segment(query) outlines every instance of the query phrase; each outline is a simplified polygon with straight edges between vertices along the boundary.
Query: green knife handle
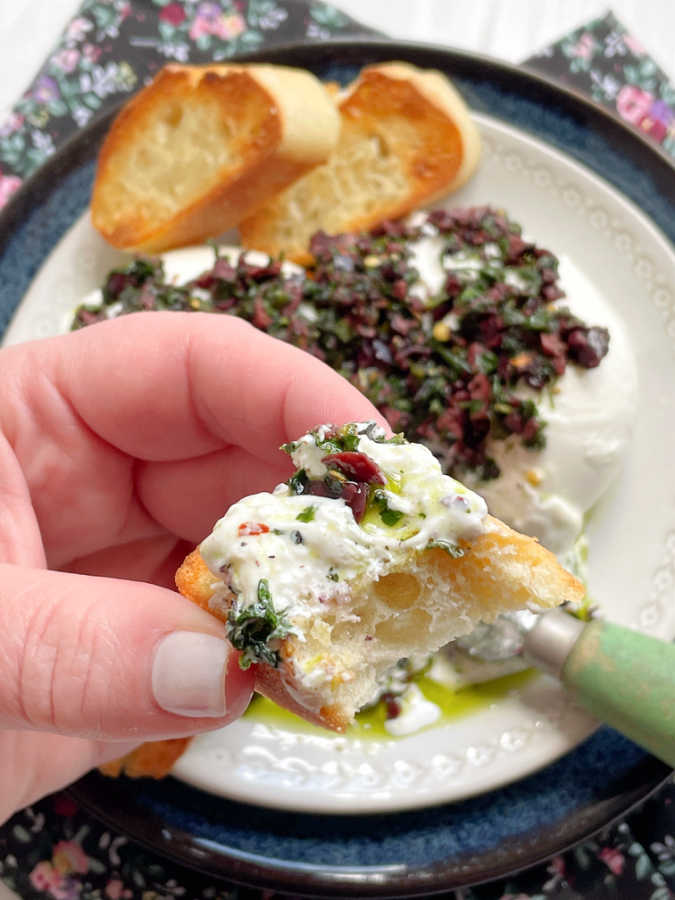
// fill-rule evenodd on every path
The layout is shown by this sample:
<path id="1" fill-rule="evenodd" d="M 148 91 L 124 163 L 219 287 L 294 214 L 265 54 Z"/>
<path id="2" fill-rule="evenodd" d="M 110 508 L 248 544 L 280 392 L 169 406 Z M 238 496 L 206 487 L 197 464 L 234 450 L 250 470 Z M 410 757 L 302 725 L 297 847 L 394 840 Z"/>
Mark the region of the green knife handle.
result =
<path id="1" fill-rule="evenodd" d="M 584 627 L 562 666 L 561 680 L 574 694 L 577 700 L 593 714 L 644 747 L 671 766 L 675 767 L 675 645 L 620 626 L 594 621 Z"/>

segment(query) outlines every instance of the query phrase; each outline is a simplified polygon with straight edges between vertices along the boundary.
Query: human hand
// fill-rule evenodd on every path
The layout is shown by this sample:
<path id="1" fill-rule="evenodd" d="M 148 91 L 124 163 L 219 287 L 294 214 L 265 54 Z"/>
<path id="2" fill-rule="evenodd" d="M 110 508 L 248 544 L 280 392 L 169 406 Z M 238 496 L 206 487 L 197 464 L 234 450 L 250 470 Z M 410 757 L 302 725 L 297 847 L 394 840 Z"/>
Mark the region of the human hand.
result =
<path id="1" fill-rule="evenodd" d="M 277 447 L 319 423 L 382 418 L 358 391 L 315 358 L 269 337 L 233 316 L 152 312 L 125 317 L 60 337 L 0 350 L 4 397 L 0 414 L 0 823 L 17 809 L 79 777 L 90 768 L 125 753 L 144 740 L 178 737 L 220 727 L 243 712 L 252 692 L 253 672 L 240 670 L 221 623 L 173 591 L 173 572 L 232 502 L 246 494 L 269 489 L 289 476 L 289 465 Z"/>

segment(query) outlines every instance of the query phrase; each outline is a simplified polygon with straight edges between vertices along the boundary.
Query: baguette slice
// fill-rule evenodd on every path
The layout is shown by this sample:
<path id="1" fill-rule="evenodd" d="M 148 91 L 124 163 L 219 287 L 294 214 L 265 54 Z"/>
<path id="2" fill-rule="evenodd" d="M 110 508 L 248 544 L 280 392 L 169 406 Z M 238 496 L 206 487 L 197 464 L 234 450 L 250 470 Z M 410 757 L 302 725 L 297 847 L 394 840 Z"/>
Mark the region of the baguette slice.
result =
<path id="1" fill-rule="evenodd" d="M 257 209 L 269 198 L 328 157 L 339 136 L 339 117 L 332 99 L 317 78 L 303 70 L 271 65 L 228 65 L 192 66 L 168 65 L 122 109 L 106 138 L 100 153 L 92 200 L 92 222 L 106 240 L 118 248 L 157 252 L 215 237 Z"/>
<path id="2" fill-rule="evenodd" d="M 392 62 L 365 68 L 339 103 L 342 124 L 339 143 L 327 162 L 309 173 L 240 224 L 242 244 L 274 255 L 282 252 L 295 261 L 306 263 L 311 260 L 308 249 L 310 236 L 320 229 L 330 234 L 368 229 L 385 219 L 401 217 L 422 204 L 429 203 L 464 184 L 476 168 L 480 154 L 479 134 L 461 97 L 445 76 L 434 70 L 420 70 L 406 63 Z"/>
<path id="3" fill-rule="evenodd" d="M 359 622 L 335 626 L 330 613 L 330 598 L 327 612 L 301 640 L 292 635 L 281 642 L 282 664 L 277 668 L 262 663 L 256 666 L 255 690 L 308 721 L 342 733 L 353 720 L 356 712 L 372 698 L 376 684 L 372 669 L 383 672 L 401 658 L 431 653 L 455 638 L 469 633 L 479 622 L 493 622 L 500 613 L 535 606 L 546 610 L 567 601 L 579 603 L 586 592 L 582 584 L 558 564 L 557 559 L 534 539 L 518 533 L 490 517 L 490 531 L 471 542 L 461 542 L 466 554 L 456 560 L 440 549 L 424 551 L 411 558 L 406 571 L 392 572 L 354 592 L 351 608 L 359 617 Z M 228 609 L 212 603 L 216 582 L 197 549 L 189 555 L 177 573 L 176 582 L 181 594 L 226 622 Z M 332 680 L 307 691 L 299 674 L 318 656 L 329 662 L 323 667 L 333 671 Z"/>
<path id="4" fill-rule="evenodd" d="M 543 609 L 584 599 L 584 586 L 535 540 L 517 533 L 486 514 L 483 500 L 444 474 L 430 452 L 419 445 L 367 438 L 361 429 L 357 452 L 325 457 L 325 431 L 318 429 L 294 443 L 291 453 L 306 485 L 299 497 L 291 487 L 246 498 L 233 506 L 206 540 L 184 561 L 175 578 L 180 593 L 228 623 L 229 639 L 241 649 L 245 627 L 247 646 L 254 646 L 257 691 L 313 723 L 344 732 L 360 708 L 372 700 L 392 667 L 400 658 L 430 654 L 455 638 L 470 633 L 479 622 L 492 622 L 501 613 L 530 606 Z M 354 494 L 353 487 L 339 499 L 332 493 L 314 496 L 306 484 L 325 485 L 325 466 L 344 465 L 363 455 L 375 462 L 387 480 L 371 483 L 371 504 L 358 523 L 346 497 Z M 391 517 L 396 504 L 410 511 L 401 518 Z M 261 649 L 260 639 L 267 625 L 271 643 Z M 265 603 L 274 603 L 274 617 L 267 618 Z M 317 445 L 307 450 L 313 435 Z"/>
<path id="5" fill-rule="evenodd" d="M 110 777 L 118 777 L 122 774 L 132 778 L 149 777 L 160 779 L 169 774 L 173 765 L 186 749 L 191 739 L 187 738 L 168 739 L 144 743 L 123 757 L 117 759 L 100 766 L 99 771 L 103 774 Z"/>

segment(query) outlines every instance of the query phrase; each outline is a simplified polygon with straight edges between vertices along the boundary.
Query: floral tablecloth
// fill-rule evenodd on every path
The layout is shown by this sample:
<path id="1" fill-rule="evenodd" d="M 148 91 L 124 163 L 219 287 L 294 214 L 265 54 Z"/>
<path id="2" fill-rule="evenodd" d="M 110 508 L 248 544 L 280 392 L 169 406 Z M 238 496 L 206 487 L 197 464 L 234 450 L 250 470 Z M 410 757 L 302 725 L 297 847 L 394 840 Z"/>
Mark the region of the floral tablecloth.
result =
<path id="1" fill-rule="evenodd" d="M 168 900 L 173 897 L 188 900 L 294 900 L 290 896 L 226 886 L 147 853 L 122 835 L 111 832 L 78 808 L 70 796 L 63 792 L 17 814 L 0 832 L 0 877 L 25 900 L 50 897 L 56 900 Z M 532 868 L 510 880 L 442 895 L 449 900 L 648 900 L 673 900 L 675 881 L 675 839 L 672 833 L 675 808 L 675 783 L 671 782 L 625 821 L 543 865 Z"/>
<path id="2" fill-rule="evenodd" d="M 296 40 L 319 41 L 328 37 L 370 34 L 374 33 L 329 4 L 293 0 L 126 0 L 85 0 L 76 16 L 68 24 L 59 43 L 29 87 L 0 125 L 0 207 L 5 203 L 28 175 L 44 162 L 68 136 L 150 79 L 169 60 L 200 62 L 224 60 L 243 52 Z M 644 133 L 675 160 L 675 88 L 637 40 L 611 14 L 579 28 L 527 61 L 528 65 L 586 93 Z"/>
<path id="3" fill-rule="evenodd" d="M 331 36 L 365 35 L 372 32 L 330 5 L 294 0 L 85 0 L 31 85 L 0 125 L 0 206 L 7 202 L 23 181 L 75 131 L 146 82 L 168 60 L 199 62 L 227 59 L 239 53 L 294 40 L 320 41 Z M 25 900 L 52 898 L 56 900 L 159 900 L 178 897 L 193 900 L 272 900 L 280 895 L 222 885 L 147 853 L 121 834 L 113 833 L 79 809 L 69 795 L 63 792 L 16 814 L 0 831 L 0 880 Z M 453 900 L 605 900 L 672 900 L 675 896 L 675 782 L 671 781 L 624 821 L 578 847 L 510 880 L 456 892 Z M 639 130 L 675 160 L 675 89 L 635 38 L 610 14 L 579 28 L 526 62 L 529 66 L 585 92 Z"/>

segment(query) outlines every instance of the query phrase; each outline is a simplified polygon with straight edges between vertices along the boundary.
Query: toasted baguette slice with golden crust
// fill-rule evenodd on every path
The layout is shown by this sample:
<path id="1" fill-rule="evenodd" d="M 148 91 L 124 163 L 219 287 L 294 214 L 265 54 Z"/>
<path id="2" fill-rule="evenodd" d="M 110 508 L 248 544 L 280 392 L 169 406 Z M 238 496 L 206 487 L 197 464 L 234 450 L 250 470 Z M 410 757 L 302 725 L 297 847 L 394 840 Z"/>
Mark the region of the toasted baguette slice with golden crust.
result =
<path id="1" fill-rule="evenodd" d="M 114 760 L 99 767 L 102 774 L 112 777 L 117 777 L 124 774 L 130 777 L 149 777 L 160 779 L 166 776 L 170 772 L 173 765 L 186 749 L 192 738 L 185 738 L 169 739 L 144 743 L 123 757 Z"/>
<path id="2" fill-rule="evenodd" d="M 488 516 L 486 531 L 471 541 L 460 542 L 465 554 L 457 559 L 442 549 L 429 549 L 411 555 L 405 570 L 388 573 L 372 583 L 353 585 L 349 611 L 355 615 L 336 622 L 330 598 L 325 601 L 325 612 L 300 638 L 292 635 L 281 641 L 279 668 L 264 664 L 256 665 L 256 690 L 304 719 L 337 731 L 344 731 L 353 719 L 354 713 L 373 696 L 374 674 L 397 659 L 432 652 L 459 635 L 468 633 L 480 622 L 492 622 L 501 613 L 534 605 L 545 610 L 566 601 L 579 603 L 586 592 L 582 583 L 560 566 L 556 558 L 534 539 L 517 533 L 498 520 Z M 210 602 L 218 583 L 196 549 L 185 561 L 177 573 L 176 582 L 181 594 L 226 621 L 227 610 Z M 325 669 L 333 673 L 332 684 L 320 683 L 312 693 L 297 675 L 311 667 L 311 661 L 320 658 Z"/>
<path id="3" fill-rule="evenodd" d="M 385 219 L 397 218 L 456 189 L 472 175 L 480 156 L 479 134 L 460 95 L 444 75 L 436 71 L 418 69 L 406 63 L 394 62 L 366 67 L 339 103 L 342 125 L 338 145 L 325 165 L 319 166 L 239 225 L 243 246 L 275 254 L 283 251 L 289 258 L 305 263 L 311 259 L 308 250 L 310 236 L 320 229 L 332 234 L 370 228 Z"/>
<path id="4" fill-rule="evenodd" d="M 119 248 L 155 252 L 202 241 L 229 229 L 299 177 L 328 157 L 338 138 L 340 122 L 334 102 L 317 78 L 304 70 L 268 65 L 228 65 L 192 66 L 168 65 L 122 109 L 106 138 L 100 153 L 92 200 L 92 222 L 107 241 Z"/>

